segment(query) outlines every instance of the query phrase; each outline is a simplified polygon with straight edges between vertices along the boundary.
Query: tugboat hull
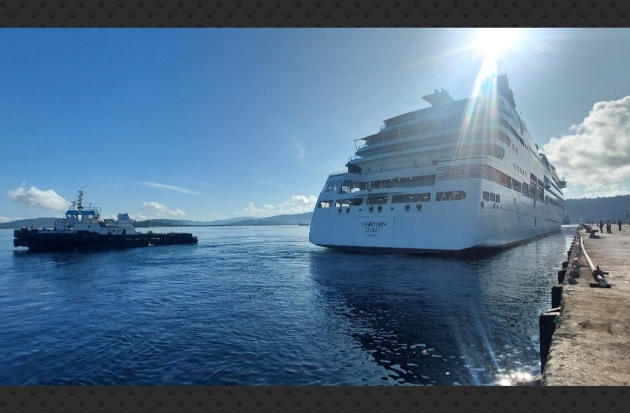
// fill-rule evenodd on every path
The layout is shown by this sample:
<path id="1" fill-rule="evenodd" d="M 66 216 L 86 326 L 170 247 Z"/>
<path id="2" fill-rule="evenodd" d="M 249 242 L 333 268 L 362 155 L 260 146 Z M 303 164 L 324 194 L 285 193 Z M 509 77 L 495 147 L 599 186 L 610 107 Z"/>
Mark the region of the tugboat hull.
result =
<path id="1" fill-rule="evenodd" d="M 197 244 L 198 239 L 189 233 L 138 234 L 120 234 L 105 235 L 86 231 L 66 232 L 39 231 L 35 229 L 22 228 L 14 231 L 14 247 L 28 247 L 32 252 L 87 250 L 100 249 L 113 249 L 164 245 Z"/>

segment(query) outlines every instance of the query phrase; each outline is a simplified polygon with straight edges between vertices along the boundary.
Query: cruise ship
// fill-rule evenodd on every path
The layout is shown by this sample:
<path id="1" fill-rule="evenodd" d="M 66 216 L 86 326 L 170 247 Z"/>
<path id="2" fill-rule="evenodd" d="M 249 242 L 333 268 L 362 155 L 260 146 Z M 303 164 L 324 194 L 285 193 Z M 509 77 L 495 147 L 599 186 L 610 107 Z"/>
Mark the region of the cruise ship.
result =
<path id="1" fill-rule="evenodd" d="M 315 245 L 344 250 L 422 253 L 454 252 L 464 250 L 508 247 L 561 229 L 564 212 L 563 188 L 567 185 L 533 141 L 519 113 L 506 74 L 489 78 L 483 82 L 479 96 L 455 101 L 445 89 L 423 97 L 431 106 L 385 120 L 379 131 L 366 137 L 355 140 L 356 152 L 349 160 L 344 171 L 330 174 L 318 198 L 310 226 L 309 241 Z"/>

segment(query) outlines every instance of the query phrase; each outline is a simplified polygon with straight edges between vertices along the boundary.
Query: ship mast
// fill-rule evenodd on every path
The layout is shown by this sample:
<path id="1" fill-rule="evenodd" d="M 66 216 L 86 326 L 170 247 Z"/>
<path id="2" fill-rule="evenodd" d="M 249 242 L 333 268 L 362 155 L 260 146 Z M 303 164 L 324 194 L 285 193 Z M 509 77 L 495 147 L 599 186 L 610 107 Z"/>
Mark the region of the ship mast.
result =
<path id="1" fill-rule="evenodd" d="M 83 208 L 83 197 L 84 193 L 81 189 L 79 192 L 78 203 L 78 210 L 82 210 Z"/>

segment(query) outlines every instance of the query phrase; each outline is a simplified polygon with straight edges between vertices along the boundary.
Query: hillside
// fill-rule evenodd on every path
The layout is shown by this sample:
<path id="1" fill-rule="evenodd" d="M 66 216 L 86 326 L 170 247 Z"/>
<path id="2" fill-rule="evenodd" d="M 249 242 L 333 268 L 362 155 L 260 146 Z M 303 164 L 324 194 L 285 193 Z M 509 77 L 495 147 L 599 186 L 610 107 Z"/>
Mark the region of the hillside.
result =
<path id="1" fill-rule="evenodd" d="M 278 225 L 287 225 L 310 224 L 313 213 L 311 211 L 307 213 L 291 215 L 282 215 L 265 218 L 252 218 L 234 222 L 226 225 L 235 226 L 255 226 Z"/>
<path id="2" fill-rule="evenodd" d="M 260 218 L 244 217 L 213 221 L 196 221 L 184 220 L 162 219 L 154 219 L 142 221 L 135 221 L 134 226 L 138 228 L 165 227 L 187 227 L 210 226 L 238 226 L 261 225 L 290 225 L 307 224 L 311 222 L 312 212 L 307 213 L 292 215 L 282 215 L 264 218 Z M 30 228 L 32 226 L 36 228 L 52 227 L 55 221 L 60 218 L 47 217 L 45 218 L 39 218 L 19 220 L 0 224 L 0 229 L 18 229 L 24 227 Z"/>
<path id="3" fill-rule="evenodd" d="M 580 222 L 606 220 L 610 219 L 616 221 L 620 219 L 624 222 L 628 221 L 630 209 L 630 195 L 622 195 L 624 196 L 572 199 L 565 199 L 565 210 L 571 221 L 575 224 Z"/>
<path id="4" fill-rule="evenodd" d="M 63 218 L 59 217 L 42 217 L 44 218 L 25 219 L 13 221 L 12 222 L 0 223 L 0 229 L 18 229 L 24 227 L 30 228 L 32 226 L 36 228 L 53 227 L 55 221 Z"/>

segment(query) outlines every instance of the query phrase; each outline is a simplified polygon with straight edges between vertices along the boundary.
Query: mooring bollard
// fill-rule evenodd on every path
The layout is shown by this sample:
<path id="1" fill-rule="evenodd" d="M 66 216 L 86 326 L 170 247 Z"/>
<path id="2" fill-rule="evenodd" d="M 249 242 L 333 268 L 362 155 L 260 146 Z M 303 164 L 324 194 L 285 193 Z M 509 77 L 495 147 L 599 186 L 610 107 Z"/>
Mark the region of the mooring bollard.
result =
<path id="1" fill-rule="evenodd" d="M 541 373 L 544 373 L 544 368 L 546 364 L 550 349 L 551 340 L 561 313 L 559 308 L 553 308 L 543 313 L 542 312 L 539 318 L 539 333 L 540 351 Z"/>
<path id="2" fill-rule="evenodd" d="M 551 302 L 552 308 L 556 308 L 561 307 L 562 290 L 563 286 L 562 284 L 558 284 L 554 286 L 553 285 L 551 292 Z"/>
<path id="3" fill-rule="evenodd" d="M 558 271 L 558 283 L 561 284 L 563 283 L 566 275 L 567 269 L 563 269 Z"/>
<path id="4" fill-rule="evenodd" d="M 566 269 L 568 267 L 569 261 L 563 261 L 562 264 L 562 269 Z"/>

